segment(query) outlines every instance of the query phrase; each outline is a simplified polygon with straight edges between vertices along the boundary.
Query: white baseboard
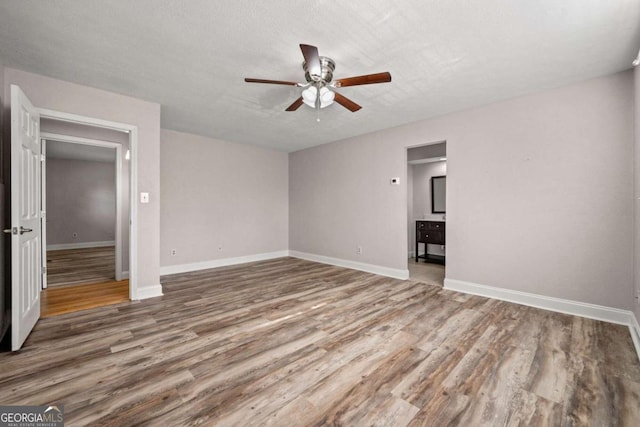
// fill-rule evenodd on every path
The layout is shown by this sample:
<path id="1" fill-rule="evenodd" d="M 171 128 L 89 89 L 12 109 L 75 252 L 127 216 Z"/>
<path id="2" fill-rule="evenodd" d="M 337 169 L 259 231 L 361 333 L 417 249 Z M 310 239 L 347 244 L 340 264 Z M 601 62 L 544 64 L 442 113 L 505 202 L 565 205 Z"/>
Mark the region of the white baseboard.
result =
<path id="1" fill-rule="evenodd" d="M 619 324 L 630 325 L 633 314 L 631 311 L 565 299 L 495 287 L 483 285 L 452 279 L 445 278 L 444 283 L 444 289 L 491 298 L 562 313 Z"/>
<path id="2" fill-rule="evenodd" d="M 632 317 L 631 322 L 629 326 L 630 331 L 639 360 L 640 360 L 640 324 L 638 318 L 633 314 L 630 316 Z"/>
<path id="3" fill-rule="evenodd" d="M 409 279 L 409 273 L 408 269 L 402 270 L 364 263 L 341 259 L 289 250 L 289 256 L 316 262 L 363 271 L 384 276 L 405 280 Z"/>
<path id="4" fill-rule="evenodd" d="M 193 263 L 168 266 L 162 266 L 160 269 L 161 276 L 221 267 L 266 260 L 285 257 L 289 256 L 316 262 L 349 268 L 404 280 L 409 279 L 409 274 L 408 270 L 395 269 L 369 264 L 311 254 L 295 251 L 290 251 L 285 250 L 274 252 L 222 259 Z"/>
<path id="5" fill-rule="evenodd" d="M 489 286 L 452 279 L 444 279 L 444 288 L 448 290 L 486 297 L 542 309 L 607 322 L 628 326 L 632 340 L 640 361 L 640 326 L 636 317 L 632 311 L 583 302 L 534 294 Z"/>
<path id="6" fill-rule="evenodd" d="M 75 243 L 55 244 L 47 245 L 47 250 L 53 250 L 76 249 L 87 248 L 102 247 L 115 246 L 115 241 L 99 241 L 95 242 L 79 242 Z"/>
<path id="7" fill-rule="evenodd" d="M 137 288 L 137 294 L 134 299 L 139 300 L 163 296 L 162 287 L 160 284 L 153 286 L 149 287 Z"/>
<path id="8" fill-rule="evenodd" d="M 289 251 L 284 250 L 274 252 L 257 254 L 245 256 L 213 260 L 201 262 L 167 266 L 161 266 L 160 271 L 160 276 L 189 272 L 220 267 L 247 263 L 285 257 L 289 256 Z"/>
<path id="9" fill-rule="evenodd" d="M 121 274 L 121 278 L 124 279 L 129 279 L 129 271 L 123 271 Z"/>
<path id="10" fill-rule="evenodd" d="M 557 312 L 628 326 L 639 359 L 640 361 L 640 326 L 637 319 L 632 311 L 553 297 L 500 288 L 452 279 L 444 278 L 444 289 L 486 297 Z"/>

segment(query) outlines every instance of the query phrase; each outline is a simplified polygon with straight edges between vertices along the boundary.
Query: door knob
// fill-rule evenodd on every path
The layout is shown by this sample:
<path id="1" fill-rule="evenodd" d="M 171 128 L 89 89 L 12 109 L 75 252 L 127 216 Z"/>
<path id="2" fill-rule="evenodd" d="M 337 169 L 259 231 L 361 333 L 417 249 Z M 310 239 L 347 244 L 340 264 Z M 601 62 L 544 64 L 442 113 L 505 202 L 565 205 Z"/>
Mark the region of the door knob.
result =
<path id="1" fill-rule="evenodd" d="M 21 226 L 18 232 L 17 226 L 10 229 L 4 229 L 3 232 L 7 234 L 19 234 L 21 235 L 28 232 L 32 232 L 33 230 L 34 229 L 26 228 L 25 228 Z"/>

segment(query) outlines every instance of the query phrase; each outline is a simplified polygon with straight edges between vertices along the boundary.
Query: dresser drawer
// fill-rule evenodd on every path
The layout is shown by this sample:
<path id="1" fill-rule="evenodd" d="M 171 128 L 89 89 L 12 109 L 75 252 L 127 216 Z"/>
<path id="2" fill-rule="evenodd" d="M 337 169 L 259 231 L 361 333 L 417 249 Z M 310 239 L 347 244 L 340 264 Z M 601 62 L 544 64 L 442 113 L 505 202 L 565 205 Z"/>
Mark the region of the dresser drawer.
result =
<path id="1" fill-rule="evenodd" d="M 441 245 L 445 244 L 445 234 L 444 230 L 440 231 L 436 230 L 418 230 L 417 237 L 418 242 L 423 243 L 437 244 L 441 244 Z"/>
<path id="2" fill-rule="evenodd" d="M 429 230 L 437 230 L 444 231 L 445 227 L 445 222 L 428 221 L 430 222 L 426 222 L 426 229 Z"/>

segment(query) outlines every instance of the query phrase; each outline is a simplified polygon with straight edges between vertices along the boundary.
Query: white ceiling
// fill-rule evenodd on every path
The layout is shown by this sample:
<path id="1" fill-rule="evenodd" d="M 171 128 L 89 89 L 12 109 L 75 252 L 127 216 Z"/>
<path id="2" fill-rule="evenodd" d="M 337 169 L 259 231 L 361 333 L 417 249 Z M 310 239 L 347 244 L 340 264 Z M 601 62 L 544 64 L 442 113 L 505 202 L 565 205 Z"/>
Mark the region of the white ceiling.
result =
<path id="1" fill-rule="evenodd" d="M 162 104 L 162 127 L 227 140 L 292 151 L 438 115 L 627 69 L 640 47 L 640 0 L 397 0 L 340 1 L 170 0 L 20 0 L 0 0 L 0 62 L 7 66 L 133 96 Z M 393 75 L 392 83 L 344 88 L 341 93 L 364 107 L 354 114 L 337 104 L 322 110 L 319 124 L 313 110 L 304 105 L 296 112 L 283 111 L 300 95 L 296 87 L 244 83 L 243 77 L 304 81 L 299 43 L 317 45 L 321 54 L 336 60 L 335 78 L 388 71 Z"/>
<path id="2" fill-rule="evenodd" d="M 48 159 L 59 159 L 76 160 L 114 163 L 116 159 L 116 150 L 110 148 L 94 146 L 64 142 L 52 140 L 47 140 L 46 151 L 46 155 Z"/>

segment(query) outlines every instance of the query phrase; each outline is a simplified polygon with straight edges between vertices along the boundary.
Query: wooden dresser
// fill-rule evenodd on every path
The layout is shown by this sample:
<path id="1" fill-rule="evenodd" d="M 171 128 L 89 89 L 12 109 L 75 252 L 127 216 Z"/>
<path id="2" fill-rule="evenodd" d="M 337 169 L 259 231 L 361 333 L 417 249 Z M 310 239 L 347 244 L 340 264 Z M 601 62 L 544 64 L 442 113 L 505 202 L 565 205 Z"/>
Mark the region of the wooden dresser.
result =
<path id="1" fill-rule="evenodd" d="M 440 255 L 429 255 L 427 249 L 427 244 L 446 245 L 445 221 L 430 221 L 418 220 L 416 224 L 415 259 L 419 263 L 419 259 L 423 259 L 427 262 L 431 262 L 445 264 L 445 257 Z M 418 251 L 420 243 L 424 244 L 424 254 L 420 256 Z"/>

